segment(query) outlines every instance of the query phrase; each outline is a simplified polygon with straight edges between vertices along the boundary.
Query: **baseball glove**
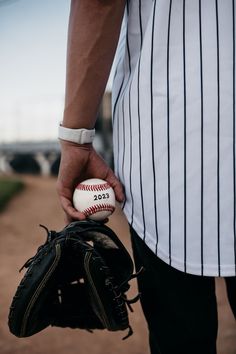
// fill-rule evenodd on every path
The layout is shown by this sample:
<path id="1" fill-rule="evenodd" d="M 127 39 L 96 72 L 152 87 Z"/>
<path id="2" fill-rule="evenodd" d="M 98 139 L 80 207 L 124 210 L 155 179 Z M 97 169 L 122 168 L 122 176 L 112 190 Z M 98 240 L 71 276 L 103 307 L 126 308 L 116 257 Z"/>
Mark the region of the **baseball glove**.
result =
<path id="1" fill-rule="evenodd" d="M 133 261 L 122 243 L 111 229 L 102 223 L 88 220 L 72 222 L 59 232 L 49 230 L 43 225 L 47 232 L 47 241 L 39 247 L 36 254 L 25 263 L 21 269 L 28 268 L 18 287 L 10 308 L 8 324 L 11 333 L 18 337 L 27 337 L 37 333 L 49 326 L 67 327 L 85 329 L 92 332 L 93 329 L 105 329 L 112 331 L 128 329 L 128 333 L 123 340 L 132 334 L 132 329 L 129 323 L 128 308 L 132 311 L 130 304 L 138 300 L 139 294 L 132 300 L 127 300 L 126 293 L 129 288 L 129 281 L 139 274 L 133 274 Z"/>

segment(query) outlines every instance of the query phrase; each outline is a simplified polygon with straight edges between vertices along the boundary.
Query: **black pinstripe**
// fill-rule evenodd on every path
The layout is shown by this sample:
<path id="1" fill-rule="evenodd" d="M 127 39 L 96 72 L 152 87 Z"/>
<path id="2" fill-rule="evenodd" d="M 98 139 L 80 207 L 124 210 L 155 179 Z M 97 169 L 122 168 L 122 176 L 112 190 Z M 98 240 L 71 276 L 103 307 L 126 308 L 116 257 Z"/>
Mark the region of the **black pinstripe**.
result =
<path id="1" fill-rule="evenodd" d="M 140 110 L 140 68 L 141 62 L 140 57 L 141 59 L 141 54 L 140 55 L 138 65 L 138 76 L 137 81 L 138 103 L 138 129 L 139 149 L 139 167 L 140 175 L 139 173 L 140 191 L 141 202 L 142 214 L 143 234 L 143 238 L 145 241 L 146 235 L 146 227 L 144 211 L 143 191 L 142 176 L 142 150 L 141 131 Z M 142 25 L 141 0 L 139 0 L 139 16 L 140 36 L 140 53 L 141 53 L 143 40 Z"/>
<path id="2" fill-rule="evenodd" d="M 119 101 L 120 96 L 123 85 L 125 75 L 123 75 L 123 78 L 118 91 L 115 102 L 113 106 L 112 117 L 112 122 L 113 128 L 115 124 L 116 108 Z M 116 162 L 116 166 L 118 166 L 119 152 L 119 135 L 120 137 L 119 130 L 120 130 L 119 123 L 117 125 L 117 149 L 118 151 L 116 155 L 117 160 Z M 113 80 L 116 80 L 116 75 L 117 77 L 118 70 L 120 63 L 123 58 L 121 55 L 116 65 L 116 69 L 114 75 Z M 123 39 L 122 42 L 119 44 L 122 45 L 123 43 Z M 117 177 L 120 178 L 119 174 Z"/>
<path id="3" fill-rule="evenodd" d="M 112 117 L 112 121 L 114 125 L 115 119 L 115 115 L 117 104 L 119 100 L 121 91 L 123 86 L 124 79 L 124 75 L 118 92 L 113 108 Z M 114 75 L 114 80 L 116 79 L 117 71 L 119 65 L 121 61 L 122 57 L 121 56 L 117 65 L 116 71 Z"/>
<path id="4" fill-rule="evenodd" d="M 186 226 L 186 175 L 186 147 L 186 50 L 185 45 L 186 47 L 185 28 L 185 0 L 183 0 L 183 71 L 184 91 L 184 270 L 186 273 L 186 269 L 187 249 Z"/>
<path id="5" fill-rule="evenodd" d="M 170 60 L 169 57 L 170 37 L 170 26 L 171 18 L 172 0 L 170 0 L 169 7 L 168 29 L 167 42 L 167 143 L 168 163 L 168 201 L 169 221 L 169 263 L 171 266 L 171 206 L 170 185 L 170 123 L 169 125 L 170 119 L 170 97 L 169 80 L 170 82 L 169 73 Z"/>
<path id="6" fill-rule="evenodd" d="M 201 275 L 203 275 L 204 269 L 204 251 L 203 249 L 204 231 L 203 227 L 204 223 L 204 219 L 203 221 L 204 215 L 203 210 L 204 206 L 204 202 L 203 198 L 204 194 L 204 181 L 203 177 L 204 157 L 204 153 L 203 155 L 204 149 L 203 139 L 204 135 L 203 129 L 204 117 L 204 104 L 203 77 L 203 63 L 202 42 L 202 27 L 201 6 L 201 0 L 199 0 L 199 33 L 200 55 L 200 70 L 201 92 Z"/>
<path id="7" fill-rule="evenodd" d="M 129 43 L 129 32 L 127 28 L 126 40 L 126 44 L 128 57 L 129 77 L 128 75 L 127 81 L 122 94 L 122 104 L 123 122 L 123 132 L 125 138 L 125 114 L 124 110 L 125 92 L 130 80 L 131 70 L 131 59 Z M 125 156 L 126 149 L 125 142 L 123 147 L 122 166 L 122 170 L 123 180 L 125 180 L 125 172 L 124 168 Z M 129 15 L 129 1 L 127 4 L 127 15 Z M 122 208 L 124 208 L 125 207 L 125 203 L 124 203 Z"/>
<path id="8" fill-rule="evenodd" d="M 217 243 L 218 249 L 218 273 L 219 277 L 221 275 L 220 264 L 220 68 L 219 47 L 219 29 L 218 8 L 218 0 L 215 0 L 216 16 L 216 28 L 217 50 L 217 212 L 218 222 L 217 226 L 218 234 L 218 245 Z"/>
<path id="9" fill-rule="evenodd" d="M 154 201 L 154 221 L 156 233 L 156 246 L 158 242 L 158 235 L 157 214 L 157 201 L 156 180 L 156 167 L 155 162 L 154 141 L 154 132 L 153 123 L 154 119 L 153 110 L 153 57 L 154 37 L 154 26 L 155 22 L 156 6 L 156 0 L 155 0 L 153 6 L 154 6 L 152 28 L 151 50 L 151 57 L 150 78 L 150 83 L 151 113 L 151 142 L 152 158 L 151 156 L 152 161 L 153 181 Z"/>
<path id="10" fill-rule="evenodd" d="M 118 104 L 121 93 L 121 91 L 123 86 L 125 75 L 123 70 L 123 78 L 118 91 L 114 105 L 113 104 L 112 121 L 113 125 L 114 125 L 116 109 L 117 105 Z M 118 70 L 120 63 L 123 58 L 123 56 L 120 56 L 118 63 L 116 65 L 116 69 L 114 74 L 113 81 L 115 81 L 117 76 Z M 124 41 L 125 41 L 125 38 L 122 38 L 122 40 L 120 44 L 120 46 L 122 46 Z"/>
<path id="11" fill-rule="evenodd" d="M 235 110 L 235 60 L 236 59 L 235 52 L 235 0 L 232 0 L 232 14 L 233 44 L 233 190 L 234 196 L 233 201 L 234 199 L 233 208 L 233 220 L 234 226 L 233 224 L 234 234 L 234 248 L 235 268 L 235 275 L 236 273 L 236 177 L 235 168 L 236 170 L 235 161 L 236 156 L 235 151 L 236 147 L 235 146 L 235 117 L 236 119 Z"/>
<path id="12" fill-rule="evenodd" d="M 133 162 L 132 155 L 132 148 L 133 140 L 132 135 L 133 137 L 132 128 L 131 110 L 131 88 L 132 86 L 130 84 L 129 93 L 129 116 L 130 132 L 129 136 L 130 140 L 130 165 L 129 178 L 129 182 L 131 201 L 131 221 L 130 223 L 132 227 L 133 225 L 134 205 L 134 202 L 132 188 L 132 167 Z"/>
<path id="13" fill-rule="evenodd" d="M 124 104 L 122 104 L 122 115 L 123 131 L 123 142 L 124 146 L 123 147 L 122 162 L 122 171 L 123 181 L 124 179 L 124 169 L 125 153 L 125 117 L 124 108 Z M 123 205 L 123 209 L 125 205 L 126 200 Z"/>
<path id="14" fill-rule="evenodd" d="M 120 130 L 120 126 L 118 121 L 117 128 L 117 148 L 118 152 L 117 153 L 117 157 L 116 155 L 117 159 L 116 165 L 118 168 L 119 159 L 120 143 L 119 145 Z M 116 101 L 114 105 L 113 116 L 113 125 L 114 127 L 115 120 L 116 106 L 119 100 L 120 94 L 123 86 L 124 80 L 124 76 L 122 80 L 122 81 L 117 97 Z"/>

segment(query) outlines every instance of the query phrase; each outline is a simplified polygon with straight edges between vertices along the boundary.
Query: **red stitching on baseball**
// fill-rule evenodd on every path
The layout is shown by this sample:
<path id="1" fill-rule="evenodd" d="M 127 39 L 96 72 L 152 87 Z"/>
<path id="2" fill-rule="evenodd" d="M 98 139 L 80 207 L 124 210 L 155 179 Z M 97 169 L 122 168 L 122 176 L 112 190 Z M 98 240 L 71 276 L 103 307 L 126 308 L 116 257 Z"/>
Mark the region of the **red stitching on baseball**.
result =
<path id="1" fill-rule="evenodd" d="M 85 216 L 89 216 L 92 215 L 97 212 L 102 211 L 110 211 L 112 213 L 114 211 L 115 207 L 113 205 L 109 204 L 100 204 L 98 205 L 94 205 L 82 211 L 82 212 Z"/>
<path id="2" fill-rule="evenodd" d="M 77 185 L 76 189 L 86 191 L 103 191 L 108 189 L 111 188 L 110 184 L 108 183 L 92 185 L 88 185 L 81 183 Z"/>

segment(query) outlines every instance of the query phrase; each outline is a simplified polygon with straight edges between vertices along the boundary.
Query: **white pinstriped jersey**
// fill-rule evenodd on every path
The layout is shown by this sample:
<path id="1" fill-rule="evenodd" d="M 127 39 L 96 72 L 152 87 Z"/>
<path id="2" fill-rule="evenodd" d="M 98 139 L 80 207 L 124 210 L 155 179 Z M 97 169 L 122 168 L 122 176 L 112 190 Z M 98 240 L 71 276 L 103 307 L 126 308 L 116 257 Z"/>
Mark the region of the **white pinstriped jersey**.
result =
<path id="1" fill-rule="evenodd" d="M 236 268 L 236 199 L 235 96 L 235 0 L 129 0 L 127 4 L 123 28 L 118 47 L 117 64 L 113 87 L 113 128 L 115 171 L 125 187 L 126 199 L 124 210 L 129 222 L 139 235 L 157 256 L 179 270 L 198 275 L 223 276 L 234 276 Z"/>

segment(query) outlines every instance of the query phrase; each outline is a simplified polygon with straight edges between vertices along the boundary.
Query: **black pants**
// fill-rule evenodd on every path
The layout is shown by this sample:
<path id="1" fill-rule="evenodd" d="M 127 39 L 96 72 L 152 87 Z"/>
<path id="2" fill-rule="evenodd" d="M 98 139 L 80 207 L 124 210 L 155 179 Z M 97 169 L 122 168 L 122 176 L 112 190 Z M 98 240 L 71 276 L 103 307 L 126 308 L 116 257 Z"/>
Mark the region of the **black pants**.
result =
<path id="1" fill-rule="evenodd" d="M 146 269 L 139 277 L 138 282 L 139 290 L 141 293 L 141 303 L 148 325 L 151 354 L 216 354 L 216 343 L 218 323 L 217 318 L 217 308 L 215 290 L 215 281 L 214 277 L 203 277 L 184 273 L 171 267 L 159 259 L 145 244 L 131 228 L 131 236 L 134 258 L 137 270 L 143 265 Z M 230 305 L 235 317 L 236 317 L 236 277 L 226 277 L 227 292 Z"/>

